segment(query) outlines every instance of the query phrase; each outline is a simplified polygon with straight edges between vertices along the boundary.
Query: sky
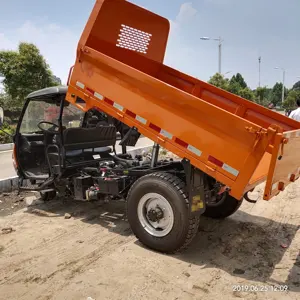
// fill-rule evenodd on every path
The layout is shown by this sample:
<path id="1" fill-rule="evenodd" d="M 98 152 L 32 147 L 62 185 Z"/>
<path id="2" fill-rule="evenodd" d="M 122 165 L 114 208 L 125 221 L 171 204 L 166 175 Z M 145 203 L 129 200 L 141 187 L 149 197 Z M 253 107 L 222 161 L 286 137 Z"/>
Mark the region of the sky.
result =
<path id="1" fill-rule="evenodd" d="M 218 42 L 213 40 L 203 41 L 200 37 L 222 38 L 224 41 L 222 45 L 222 73 L 228 78 L 238 72 L 242 74 L 250 87 L 254 89 L 258 86 L 259 79 L 258 72 L 258 57 L 261 56 L 261 85 L 272 87 L 277 81 L 281 83 L 283 72 L 279 69 L 273 69 L 277 67 L 284 68 L 286 72 L 285 85 L 290 88 L 296 81 L 300 80 L 300 20 L 299 16 L 300 8 L 299 0 L 199 0 L 192 1 L 176 0 L 130 0 L 134 3 L 167 18 L 170 22 L 171 28 L 167 50 L 164 63 L 183 72 L 205 81 L 218 71 Z M 0 49 L 17 49 L 18 42 L 31 42 L 37 45 L 49 64 L 54 74 L 66 82 L 70 66 L 74 64 L 77 43 L 96 0 L 22 0 L 6 1 L 2 0 L 0 15 Z"/>

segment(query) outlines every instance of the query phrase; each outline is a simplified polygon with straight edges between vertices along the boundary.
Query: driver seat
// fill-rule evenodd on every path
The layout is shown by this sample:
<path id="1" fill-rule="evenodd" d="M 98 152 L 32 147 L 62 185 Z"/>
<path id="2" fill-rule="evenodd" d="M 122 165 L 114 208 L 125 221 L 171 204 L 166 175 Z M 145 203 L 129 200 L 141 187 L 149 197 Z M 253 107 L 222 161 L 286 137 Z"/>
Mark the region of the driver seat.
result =
<path id="1" fill-rule="evenodd" d="M 86 165 L 93 163 L 99 159 L 109 157 L 109 154 L 115 146 L 116 140 L 116 127 L 111 125 L 103 126 L 88 128 L 68 128 L 63 131 L 63 145 L 49 145 L 47 149 L 56 148 L 57 152 L 51 153 L 47 150 L 48 163 L 51 170 L 57 166 L 60 170 L 64 166 L 67 168 L 77 167 L 80 165 Z"/>
<path id="2" fill-rule="evenodd" d="M 99 154 L 102 158 L 104 155 L 112 152 L 112 147 L 114 147 L 116 142 L 116 128 L 113 126 L 98 126 L 100 127 L 84 128 L 70 128 L 66 129 L 63 133 L 63 139 L 65 154 L 66 158 L 70 157 L 75 157 L 89 155 L 94 155 Z"/>

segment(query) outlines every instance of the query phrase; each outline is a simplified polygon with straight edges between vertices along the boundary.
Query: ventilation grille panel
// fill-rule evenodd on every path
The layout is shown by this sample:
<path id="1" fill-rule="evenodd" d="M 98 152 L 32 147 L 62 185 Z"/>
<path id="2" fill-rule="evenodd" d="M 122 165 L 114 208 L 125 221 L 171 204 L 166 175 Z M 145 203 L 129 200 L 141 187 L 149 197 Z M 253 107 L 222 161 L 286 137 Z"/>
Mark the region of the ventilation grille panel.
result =
<path id="1" fill-rule="evenodd" d="M 147 54 L 147 52 L 149 45 L 151 41 L 152 34 L 145 32 L 129 26 L 122 24 L 116 46 L 122 48 L 128 49 L 132 51 L 135 51 L 140 53 Z"/>

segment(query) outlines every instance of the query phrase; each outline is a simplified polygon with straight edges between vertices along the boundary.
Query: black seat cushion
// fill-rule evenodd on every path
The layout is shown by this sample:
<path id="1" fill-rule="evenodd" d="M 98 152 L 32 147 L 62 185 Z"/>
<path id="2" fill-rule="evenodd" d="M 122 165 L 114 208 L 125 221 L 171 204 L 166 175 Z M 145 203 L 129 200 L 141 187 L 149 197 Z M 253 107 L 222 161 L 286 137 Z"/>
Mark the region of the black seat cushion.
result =
<path id="1" fill-rule="evenodd" d="M 86 128 L 69 128 L 65 130 L 63 134 L 64 146 L 66 152 L 71 150 L 92 149 L 105 147 L 110 146 L 114 146 L 116 142 L 116 128 L 113 126 L 98 126 L 100 127 Z"/>
<path id="2" fill-rule="evenodd" d="M 90 155 L 94 155 L 99 154 L 99 155 L 103 154 L 107 154 L 112 152 L 112 149 L 109 147 L 100 147 L 96 148 L 92 148 L 81 150 L 70 150 L 66 151 L 66 157 L 73 157 L 84 156 L 85 154 Z"/>

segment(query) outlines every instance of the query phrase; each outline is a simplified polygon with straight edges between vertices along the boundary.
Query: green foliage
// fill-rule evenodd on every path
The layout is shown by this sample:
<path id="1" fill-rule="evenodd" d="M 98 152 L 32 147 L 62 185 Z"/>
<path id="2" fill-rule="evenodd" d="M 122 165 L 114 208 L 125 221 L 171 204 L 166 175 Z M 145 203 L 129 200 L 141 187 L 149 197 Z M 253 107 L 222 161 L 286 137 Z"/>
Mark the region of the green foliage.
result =
<path id="1" fill-rule="evenodd" d="M 225 90 L 242 97 L 248 100 L 253 101 L 255 100 L 255 94 L 248 87 L 244 79 L 240 73 L 238 73 L 231 78 L 231 80 L 226 79 L 222 74 L 217 73 L 213 76 L 212 76 L 208 82 L 209 83 L 215 86 Z"/>
<path id="2" fill-rule="evenodd" d="M 242 97 L 248 100 L 253 101 L 255 100 L 255 95 L 253 91 L 248 87 L 244 79 L 240 73 L 235 74 L 237 75 L 232 76 L 232 77 L 229 82 L 228 91 L 232 93 Z"/>
<path id="3" fill-rule="evenodd" d="M 14 130 L 11 126 L 6 123 L 4 123 L 2 127 L 0 129 L 0 144 L 8 143 L 12 143 L 12 138 L 8 135 L 3 132 L 4 131 L 12 135 L 13 133 L 14 135 Z"/>
<path id="4" fill-rule="evenodd" d="M 216 73 L 216 74 L 212 76 L 208 82 L 208 83 L 213 85 L 219 88 L 226 90 L 228 90 L 229 83 L 228 79 L 225 78 L 222 74 L 218 73 Z"/>
<path id="5" fill-rule="evenodd" d="M 232 77 L 230 81 L 230 85 L 235 86 L 233 85 L 237 85 L 241 88 L 239 89 L 243 89 L 247 88 L 247 85 L 243 77 L 240 73 L 238 73 Z"/>
<path id="6" fill-rule="evenodd" d="M 223 89 L 246 99 L 257 103 L 263 106 L 267 106 L 271 101 L 273 94 L 273 89 L 265 87 L 260 87 L 253 91 L 248 86 L 242 75 L 238 73 L 231 78 L 230 80 L 226 79 L 223 75 L 217 73 L 213 76 L 212 76 L 208 82 L 213 85 Z M 283 86 L 279 84 L 279 88 L 277 85 L 275 88 L 275 92 Z M 279 99 L 281 102 L 281 93 Z"/>
<path id="7" fill-rule="evenodd" d="M 274 86 L 272 90 L 271 99 L 270 99 L 272 103 L 276 106 L 280 106 L 282 102 L 282 83 L 278 83 L 278 81 Z M 285 96 L 286 97 L 288 90 L 285 88 L 284 92 Z"/>
<path id="8" fill-rule="evenodd" d="M 284 102 L 283 107 L 287 109 L 295 109 L 297 106 L 296 101 L 299 100 L 300 100 L 300 90 L 291 90 L 288 94 L 288 95 Z"/>
<path id="9" fill-rule="evenodd" d="M 14 99 L 12 99 L 9 95 L 4 93 L 0 93 L 0 108 L 1 106 L 4 110 L 8 109 L 13 110 L 17 107 L 18 107 L 18 102 Z"/>
<path id="10" fill-rule="evenodd" d="M 17 51 L 0 51 L 0 72 L 4 77 L 3 84 L 7 95 L 8 95 L 11 106 L 22 106 L 25 97 L 33 91 L 50 86 L 55 85 L 52 72 L 38 49 L 35 45 L 27 43 L 20 43 Z M 8 101 L 7 97 L 6 101 Z"/>
<path id="11" fill-rule="evenodd" d="M 292 88 L 294 90 L 300 90 L 300 81 L 299 81 L 295 83 Z"/>
<path id="12" fill-rule="evenodd" d="M 269 102 L 270 92 L 271 90 L 266 87 L 258 87 L 255 91 L 255 102 L 263 106 L 267 106 L 268 105 L 270 101 Z"/>
<path id="13" fill-rule="evenodd" d="M 242 89 L 239 92 L 239 96 L 240 96 L 248 100 L 253 101 L 255 100 L 255 95 L 253 91 L 247 87 Z"/>
<path id="14" fill-rule="evenodd" d="M 234 94 L 239 95 L 240 90 L 242 89 L 238 82 L 234 81 L 230 81 L 228 87 L 228 91 Z"/>

